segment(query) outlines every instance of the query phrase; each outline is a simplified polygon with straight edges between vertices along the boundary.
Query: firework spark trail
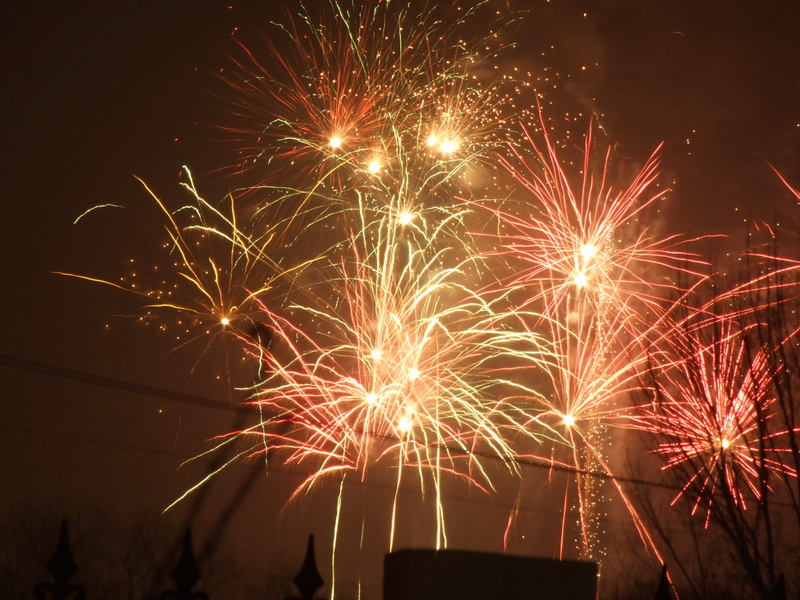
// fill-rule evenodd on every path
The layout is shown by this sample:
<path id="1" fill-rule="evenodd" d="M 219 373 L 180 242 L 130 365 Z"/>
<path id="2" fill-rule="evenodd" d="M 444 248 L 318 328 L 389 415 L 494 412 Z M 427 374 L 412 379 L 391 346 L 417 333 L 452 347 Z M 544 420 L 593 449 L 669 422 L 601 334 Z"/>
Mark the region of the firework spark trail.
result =
<path id="1" fill-rule="evenodd" d="M 259 298 L 268 294 L 276 294 L 284 280 L 290 280 L 293 272 L 306 268 L 314 259 L 286 267 L 272 258 L 276 237 L 281 230 L 281 224 L 259 230 L 251 237 L 239 221 L 234 196 L 229 195 L 227 213 L 206 201 L 197 191 L 190 172 L 185 169 L 187 181 L 181 185 L 190 193 L 192 201 L 172 210 L 144 181 L 139 180 L 159 208 L 168 241 L 161 247 L 170 260 L 166 265 L 154 265 L 152 277 L 135 271 L 117 281 L 69 273 L 58 273 L 114 287 L 146 299 L 143 308 L 147 313 L 139 320 L 156 322 L 162 331 L 177 330 L 175 335 L 180 347 L 203 338 L 209 343 L 219 335 L 231 333 L 241 335 L 251 330 L 259 321 Z"/>
<path id="2" fill-rule="evenodd" d="M 744 279 L 715 294 L 706 306 L 702 307 L 710 316 L 712 323 L 715 316 L 714 309 L 718 304 L 727 302 L 736 306 L 736 314 L 741 317 L 748 315 L 755 315 L 767 308 L 775 309 L 797 301 L 800 296 L 800 287 L 797 280 L 800 275 L 800 264 L 794 248 L 778 248 L 779 236 L 775 228 L 767 224 L 762 224 L 768 235 L 768 251 L 749 248 L 744 252 L 742 258 L 747 267 Z M 789 182 L 775 169 L 777 176 L 790 193 L 800 200 L 800 191 L 792 187 Z M 784 340 L 777 340 L 776 347 L 781 346 L 800 333 L 800 323 L 793 330 L 786 332 Z M 758 222 L 751 223 L 756 230 L 762 229 Z M 779 250 L 795 256 L 782 256 Z M 746 303 L 741 302 L 743 298 L 747 299 Z"/>
<path id="3" fill-rule="evenodd" d="M 586 136 L 579 184 L 575 185 L 545 125 L 541 127 L 542 148 L 530 132 L 524 131 L 533 154 L 529 157 L 514 147 L 515 161 L 499 158 L 516 182 L 529 192 L 535 202 L 534 208 L 512 210 L 485 203 L 477 203 L 494 214 L 505 230 L 497 237 L 495 254 L 519 266 L 503 285 L 523 289 L 531 303 L 544 302 L 545 313 L 558 316 L 567 299 L 581 295 L 599 313 L 622 311 L 641 315 L 640 326 L 647 327 L 648 312 L 663 314 L 666 296 L 677 291 L 677 275 L 695 279 L 701 276 L 698 270 L 707 264 L 699 256 L 678 248 L 695 241 L 676 235 L 662 237 L 648 233 L 648 228 L 640 224 L 646 211 L 664 198 L 666 191 L 650 192 L 657 180 L 659 163 L 655 152 L 627 188 L 617 192 L 610 183 L 611 147 L 607 148 L 601 166 L 594 164 L 594 140 L 592 123 Z"/>
<path id="4" fill-rule="evenodd" d="M 653 434 L 660 440 L 654 451 L 665 459 L 664 469 L 683 469 L 685 481 L 673 504 L 686 495 L 692 503 L 692 515 L 704 508 L 706 527 L 720 498 L 728 499 L 736 506 L 746 510 L 748 497 L 760 503 L 766 494 L 773 492 L 774 475 L 785 480 L 799 476 L 796 467 L 784 459 L 793 453 L 791 439 L 798 431 L 781 418 L 781 407 L 776 404 L 780 371 L 786 367 L 782 349 L 795 341 L 800 328 L 787 320 L 786 305 L 797 298 L 797 261 L 776 254 L 747 250 L 744 255 L 748 267 L 744 280 L 729 286 L 714 286 L 711 298 L 672 323 L 663 344 L 672 357 L 653 380 L 654 399 L 637 418 L 637 427 Z M 782 328 L 773 322 L 775 311 L 785 311 Z M 784 184 L 797 196 L 797 192 L 782 178 Z M 772 240 L 776 239 L 774 230 L 767 228 Z"/>
<path id="5" fill-rule="evenodd" d="M 461 478 L 484 490 L 494 489 L 489 459 L 500 459 L 510 471 L 517 472 L 514 438 L 540 439 L 543 434 L 528 427 L 539 408 L 504 395 L 496 371 L 508 376 L 509 368 L 504 350 L 522 335 L 499 333 L 494 328 L 499 317 L 488 302 L 465 286 L 464 266 L 449 260 L 443 251 L 410 239 L 394 211 L 372 210 L 365 206 L 350 214 L 365 220 L 351 230 L 348 243 L 338 245 L 339 259 L 314 266 L 316 273 L 305 290 L 308 303 L 297 301 L 286 307 L 291 319 L 263 309 L 275 334 L 272 353 L 257 349 L 267 362 L 263 370 L 273 375 L 260 384 L 256 402 L 268 418 L 243 434 L 266 438 L 266 445 L 290 464 L 305 464 L 310 476 L 296 489 L 295 496 L 308 491 L 327 475 L 354 471 L 363 481 L 376 463 L 398 468 L 398 486 L 405 470 L 416 473 L 423 490 L 430 484 L 439 496 L 443 474 Z M 524 350 L 516 349 L 517 358 L 524 354 L 526 367 L 549 358 L 549 349 L 529 335 Z M 445 540 L 443 516 L 438 506 L 439 544 Z"/>
<path id="6" fill-rule="evenodd" d="M 672 503 L 685 495 L 693 496 L 693 515 L 701 506 L 705 507 L 707 526 L 719 492 L 739 506 L 746 508 L 748 490 L 758 502 L 770 490 L 770 474 L 797 477 L 796 470 L 781 459 L 781 454 L 792 451 L 779 445 L 792 433 L 781 426 L 773 411 L 776 368 L 770 360 L 771 348 L 762 346 L 754 350 L 748 332 L 729 315 L 723 315 L 710 324 L 704 316 L 704 328 L 675 328 L 670 340 L 678 359 L 654 381 L 655 398 L 637 417 L 638 427 L 655 435 L 662 440 L 654 450 L 665 458 L 664 470 L 683 466 L 687 473 L 685 484 Z"/>
<path id="7" fill-rule="evenodd" d="M 333 552 L 335 557 L 345 480 L 366 482 L 375 468 L 397 472 L 388 545 L 394 545 L 400 486 L 413 478 L 422 492 L 436 497 L 436 546 L 448 543 L 441 491 L 450 478 L 491 493 L 499 476 L 520 476 L 523 460 L 547 461 L 575 474 L 583 552 L 592 552 L 594 473 L 609 475 L 646 546 L 660 556 L 632 500 L 617 480 L 609 453 L 609 427 L 636 427 L 671 439 L 657 449 L 671 467 L 701 461 L 681 495 L 699 487 L 695 509 L 721 485 L 763 493 L 762 469 L 795 477 L 797 473 L 769 456 L 785 431 L 761 435 L 762 415 L 772 407 L 767 391 L 773 372 L 759 353 L 747 366 L 732 329 L 710 344 L 699 342 L 711 308 L 670 327 L 672 309 L 697 286 L 706 262 L 680 247 L 693 241 L 680 236 L 659 236 L 641 223 L 667 194 L 657 190 L 658 150 L 625 188 L 612 186 L 612 148 L 598 154 L 591 125 L 575 178 L 540 113 L 527 128 L 511 126 L 534 113 L 516 108 L 517 82 L 483 72 L 494 51 L 477 51 L 456 35 L 476 11 L 463 11 L 456 24 L 437 21 L 433 9 L 416 15 L 392 2 L 332 3 L 320 21 L 306 11 L 283 27 L 284 42 L 267 39 L 268 59 L 242 45 L 243 58 L 221 77 L 234 97 L 237 124 L 227 128 L 241 152 L 237 171 L 247 180 L 235 198 L 252 203 L 244 220 L 231 195 L 229 211 L 204 201 L 188 178 L 192 202 L 173 212 L 149 190 L 166 219 L 167 251 L 174 260 L 168 276 L 146 290 L 136 281 L 114 282 L 86 277 L 146 297 L 146 310 L 170 313 L 203 326 L 201 336 L 232 332 L 259 365 L 261 378 L 250 390 L 261 421 L 217 439 L 217 447 L 242 443 L 235 460 L 264 454 L 274 464 L 301 466 L 306 476 L 291 498 L 303 496 L 332 481 L 338 490 Z M 499 203 L 476 197 L 470 178 L 478 172 L 491 181 L 501 171 L 527 198 Z M 656 389 L 658 402 L 635 408 L 627 396 Z M 563 548 L 571 489 L 566 489 L 561 542 Z M 644 372 L 656 372 L 655 384 L 641 385 Z M 673 328 L 686 334 L 668 345 Z M 503 46 L 491 34 L 491 47 Z"/>
<path id="8" fill-rule="evenodd" d="M 538 409 L 527 400 L 506 394 L 514 367 L 503 360 L 509 354 L 528 371 L 548 354 L 541 337 L 497 328 L 506 318 L 494 300 L 472 290 L 469 282 L 483 272 L 463 228 L 469 212 L 452 201 L 452 190 L 465 182 L 461 175 L 485 162 L 491 151 L 507 143 L 506 121 L 511 114 L 496 76 L 477 76 L 474 69 L 486 56 L 452 37 L 451 24 L 431 23 L 431 16 L 387 12 L 388 3 L 364 5 L 355 20 L 340 4 L 332 4 L 331 21 L 317 26 L 307 14 L 285 30 L 295 51 L 289 55 L 273 45 L 274 65 L 262 65 L 252 52 L 225 77 L 237 93 L 237 113 L 253 127 L 239 130 L 246 170 L 261 184 L 239 192 L 260 201 L 243 223 L 232 206 L 229 216 L 203 200 L 189 182 L 194 202 L 173 213 L 152 193 L 167 220 L 168 251 L 178 257 L 170 271 L 189 291 L 177 293 L 166 280 L 144 293 L 150 310 L 189 315 L 223 331 L 234 332 L 262 366 L 254 401 L 264 417 L 258 425 L 219 439 L 222 446 L 255 436 L 257 442 L 236 453 L 237 458 L 268 452 L 287 464 L 302 464 L 309 474 L 294 495 L 304 494 L 330 477 L 365 477 L 376 463 L 397 469 L 398 490 L 406 472 L 415 474 L 423 491 L 432 487 L 437 499 L 437 544 L 447 543 L 440 497 L 444 478 L 450 476 L 486 490 L 493 489 L 493 458 L 518 475 L 515 439 L 536 440 L 547 433 L 527 428 Z M 260 339 L 248 330 L 261 324 L 268 333 Z M 226 248 L 225 261 L 217 259 L 216 243 Z M 138 293 L 137 285 L 111 285 Z M 175 216 L 189 216 L 188 226 Z"/>
<path id="9" fill-rule="evenodd" d="M 513 115 L 499 76 L 476 76 L 477 67 L 487 59 L 487 40 L 466 44 L 457 36 L 485 3 L 479 2 L 469 10 L 458 10 L 456 23 L 439 21 L 431 7 L 418 14 L 392 3 L 330 3 L 321 19 L 302 11 L 299 17 L 290 17 L 283 45 L 267 39 L 268 58 L 264 61 L 242 44 L 243 58 L 221 76 L 233 98 L 236 123 L 227 128 L 241 156 L 239 170 L 252 174 L 256 181 L 270 185 L 278 178 L 284 186 L 296 181 L 339 190 L 362 186 L 368 174 L 391 169 L 405 177 L 409 171 L 396 165 L 402 154 L 420 157 L 415 176 L 430 190 L 429 179 L 445 176 L 505 142 L 506 127 L 502 125 Z M 442 157 L 449 166 L 443 174 Z"/>
<path id="10" fill-rule="evenodd" d="M 491 303 L 454 280 L 479 271 L 461 230 L 464 210 L 452 206 L 449 191 L 460 173 L 505 141 L 508 112 L 496 82 L 485 83 L 471 72 L 480 56 L 455 39 L 451 22 L 442 36 L 430 13 L 411 16 L 405 11 L 387 13 L 385 4 L 352 9 L 333 3 L 331 14 L 319 25 L 306 14 L 286 28 L 293 51 L 286 55 L 273 46 L 274 65 L 261 64 L 251 52 L 226 80 L 237 93 L 236 103 L 244 123 L 268 123 L 260 129 L 239 130 L 245 139 L 258 141 L 246 149 L 248 170 L 265 163 L 290 165 L 290 175 L 305 183 L 287 192 L 284 184 L 257 186 L 278 192 L 260 212 L 279 215 L 284 205 L 306 207 L 321 202 L 320 211 L 295 239 L 319 235 L 330 242 L 324 260 L 296 278 L 304 289 L 285 303 L 290 320 L 267 311 L 276 339 L 288 355 L 270 362 L 274 355 L 259 349 L 268 363 L 262 370 L 273 373 L 258 401 L 268 415 L 282 415 L 286 422 L 269 423 L 282 431 L 285 424 L 302 437 L 296 440 L 281 432 L 272 445 L 295 461 L 324 457 L 297 493 L 312 487 L 321 476 L 344 470 L 358 471 L 365 478 L 367 465 L 384 456 L 395 456 L 400 467 L 432 472 L 437 494 L 442 471 L 450 471 L 484 488 L 492 483 L 476 451 L 501 457 L 515 470 L 512 435 L 536 435 L 520 426 L 533 418 L 525 410 L 496 397 L 490 364 L 497 363 L 511 336 L 494 332 L 490 326 L 500 320 Z M 534 337 L 526 349 L 513 351 L 528 356 L 528 368 L 545 354 Z M 376 453 L 376 440 L 388 446 Z M 259 434 L 273 436 L 261 424 Z"/>
<path id="11" fill-rule="evenodd" d="M 510 301 L 509 311 L 522 316 L 530 306 L 538 308 L 516 325 L 522 330 L 539 333 L 553 344 L 551 362 L 544 366 L 545 380 L 525 389 L 543 409 L 532 424 L 557 435 L 568 450 L 569 460 L 577 473 L 599 471 L 613 475 L 608 453 L 608 427 L 626 427 L 634 408 L 628 396 L 641 390 L 641 374 L 651 365 L 652 355 L 658 355 L 664 322 L 674 303 L 669 297 L 688 293 L 675 282 L 682 278 L 692 287 L 702 278 L 697 271 L 705 263 L 698 256 L 677 247 L 692 241 L 679 236 L 658 237 L 639 224 L 646 211 L 662 200 L 666 192 L 653 192 L 659 171 L 655 153 L 628 186 L 617 192 L 610 183 L 611 152 L 609 148 L 598 166 L 592 123 L 586 136 L 581 165 L 574 177 L 557 148 L 540 113 L 540 142 L 526 129 L 522 128 L 529 147 L 512 146 L 511 159 L 499 157 L 514 181 L 530 194 L 525 205 L 498 204 L 483 200 L 467 202 L 472 209 L 487 211 L 499 224 L 497 234 L 473 233 L 475 239 L 488 239 L 495 248 L 484 253 L 486 262 L 504 261 L 511 274 L 498 277 L 499 287 Z M 583 551 L 591 556 L 597 543 L 592 530 L 592 506 L 597 500 L 591 477 L 578 477 L 577 494 Z M 646 546 L 659 554 L 634 505 L 620 485 L 616 487 Z M 562 551 L 567 522 L 562 523 Z M 564 451 L 555 446 L 552 458 Z"/>
<path id="12" fill-rule="evenodd" d="M 600 320 L 595 312 L 585 303 L 576 303 L 567 317 L 559 321 L 542 321 L 539 315 L 529 315 L 517 327 L 536 331 L 550 342 L 548 360 L 542 363 L 538 376 L 528 388 L 519 379 L 513 383 L 521 388 L 520 396 L 530 398 L 540 410 L 529 425 L 533 430 L 547 431 L 550 441 L 550 457 L 539 454 L 536 459 L 573 472 L 575 476 L 574 489 L 568 480 L 564 492 L 564 504 L 568 505 L 572 496 L 577 503 L 582 554 L 596 559 L 599 548 L 596 508 L 600 491 L 594 474 L 598 472 L 608 475 L 627 510 L 646 548 L 660 558 L 659 552 L 634 504 L 624 489 L 615 479 L 616 471 L 608 454 L 610 447 L 609 428 L 628 428 L 635 415 L 635 407 L 629 397 L 642 391 L 641 375 L 651 363 L 653 335 L 649 330 L 640 333 L 638 337 L 631 336 L 632 313 L 617 312 Z M 567 510 L 562 515 L 559 556 L 563 558 L 567 532 Z M 542 332 L 542 323 L 547 323 L 547 333 Z"/>

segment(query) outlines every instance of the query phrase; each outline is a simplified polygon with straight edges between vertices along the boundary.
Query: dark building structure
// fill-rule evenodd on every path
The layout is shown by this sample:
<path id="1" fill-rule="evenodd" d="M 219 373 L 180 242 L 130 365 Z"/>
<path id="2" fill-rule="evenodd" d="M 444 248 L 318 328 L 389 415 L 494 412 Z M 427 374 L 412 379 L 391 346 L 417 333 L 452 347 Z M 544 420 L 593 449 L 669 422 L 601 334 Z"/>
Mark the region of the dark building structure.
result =
<path id="1" fill-rule="evenodd" d="M 457 550 L 410 549 L 397 551 L 386 555 L 384 565 L 384 587 L 383 600 L 487 600 L 491 599 L 518 600 L 595 600 L 597 592 L 597 564 L 590 562 L 558 560 Z"/>

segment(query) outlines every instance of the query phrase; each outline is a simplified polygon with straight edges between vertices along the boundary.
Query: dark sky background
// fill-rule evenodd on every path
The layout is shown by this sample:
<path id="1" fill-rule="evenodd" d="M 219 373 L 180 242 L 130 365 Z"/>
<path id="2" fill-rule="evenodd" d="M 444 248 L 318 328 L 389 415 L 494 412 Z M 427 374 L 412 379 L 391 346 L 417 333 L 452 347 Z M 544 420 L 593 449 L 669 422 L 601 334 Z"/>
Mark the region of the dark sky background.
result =
<path id="1" fill-rule="evenodd" d="M 4 10 L 2 30 L 2 226 L 2 409 L 0 423 L 0 507 L 61 496 L 79 504 L 90 501 L 124 510 L 164 508 L 205 471 L 207 460 L 178 470 L 179 463 L 203 449 L 205 439 L 234 427 L 239 415 L 229 407 L 243 398 L 215 376 L 222 370 L 206 357 L 191 378 L 197 349 L 170 351 L 170 342 L 135 324 L 137 300 L 112 289 L 52 274 L 58 270 L 113 278 L 130 258 L 146 259 L 163 236 L 148 195 L 133 175 L 140 176 L 160 194 L 177 196 L 180 166 L 189 165 L 205 190 L 223 195 L 228 183 L 212 172 L 228 159 L 214 128 L 225 119 L 225 105 L 214 95 L 223 92 L 210 74 L 226 66 L 235 28 L 246 40 L 282 11 L 280 2 L 144 0 L 112 2 L 19 2 Z M 564 74 L 562 92 L 578 104 L 594 109 L 618 151 L 638 165 L 663 141 L 664 182 L 673 188 L 664 209 L 668 231 L 732 234 L 728 249 L 742 245 L 744 217 L 781 223 L 796 232 L 800 208 L 771 170 L 770 163 L 800 188 L 800 4 L 793 0 L 756 2 L 685 0 L 655 3 L 626 0 L 599 2 L 493 0 L 500 7 L 531 10 L 518 32 L 521 44 L 511 60 L 533 69 L 541 65 L 537 51 L 553 44 L 549 67 Z M 213 529 L 227 505 L 236 509 L 224 535 L 245 549 L 266 555 L 281 550 L 298 557 L 311 529 L 329 545 L 333 509 L 329 503 L 305 516 L 292 510 L 278 527 L 275 514 L 299 475 L 279 472 L 250 481 L 251 467 L 237 467 L 221 477 L 198 502 L 185 502 L 171 516 L 179 523 L 197 511 L 207 530 Z M 102 202 L 126 205 L 129 211 L 108 211 L 74 225 L 73 221 L 86 209 Z M 133 384 L 190 394 L 209 402 L 135 391 Z M 483 497 L 475 505 L 503 515 L 510 503 Z M 475 549 L 498 550 L 496 537 L 484 542 L 471 537 Z M 551 551 L 521 544 L 515 550 L 547 555 Z M 426 535 L 409 533 L 408 543 L 424 544 Z M 581 64 L 593 65 L 585 75 L 577 75 Z"/>

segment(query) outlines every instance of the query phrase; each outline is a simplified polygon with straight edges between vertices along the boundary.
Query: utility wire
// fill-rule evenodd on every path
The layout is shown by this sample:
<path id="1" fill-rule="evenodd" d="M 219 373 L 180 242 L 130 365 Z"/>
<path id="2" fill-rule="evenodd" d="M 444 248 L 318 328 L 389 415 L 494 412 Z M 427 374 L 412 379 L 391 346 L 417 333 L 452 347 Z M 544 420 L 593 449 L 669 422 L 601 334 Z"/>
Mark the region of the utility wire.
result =
<path id="1" fill-rule="evenodd" d="M 48 375 L 54 377 L 86 383 L 97 386 L 110 388 L 146 396 L 230 412 L 234 411 L 257 414 L 257 410 L 251 406 L 243 404 L 230 404 L 220 401 L 193 395 L 140 384 L 55 366 L 42 363 L 4 355 L 0 355 L 0 364 L 24 370 Z"/>
<path id="2" fill-rule="evenodd" d="M 229 413 L 234 411 L 248 414 L 259 415 L 257 407 L 244 404 L 232 405 L 224 402 L 193 395 L 135 383 L 112 378 L 4 355 L 0 355 L 0 363 L 12 367 L 57 377 L 157 398 L 225 411 Z M 581 469 L 576 467 L 554 463 L 548 460 L 529 457 L 516 459 L 516 465 L 569 473 L 627 484 L 678 491 L 683 491 L 683 486 L 670 483 L 616 475 L 607 472 Z M 507 462 L 500 457 L 475 453 L 476 457 Z M 783 505 L 788 503 L 775 501 L 776 504 Z M 49 431 L 41 433 L 49 436 Z"/>

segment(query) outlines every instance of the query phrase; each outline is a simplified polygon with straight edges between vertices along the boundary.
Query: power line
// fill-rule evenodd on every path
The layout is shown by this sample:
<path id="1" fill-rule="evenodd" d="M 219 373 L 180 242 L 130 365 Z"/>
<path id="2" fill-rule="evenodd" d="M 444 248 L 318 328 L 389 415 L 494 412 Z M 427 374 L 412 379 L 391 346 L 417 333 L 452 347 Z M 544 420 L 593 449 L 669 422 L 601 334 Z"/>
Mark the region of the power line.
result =
<path id="1" fill-rule="evenodd" d="M 230 412 L 259 415 L 258 407 L 242 404 L 231 404 L 194 395 L 131 382 L 4 355 L 0 355 L 0 363 L 12 367 L 62 378 L 147 396 Z M 556 463 L 543 458 L 528 457 L 515 459 L 515 463 L 520 466 L 551 470 L 626 484 L 677 491 L 684 491 L 684 487 L 680 485 L 617 475 L 603 471 L 588 470 L 568 465 Z M 508 463 L 508 460 L 494 455 L 471 453 L 474 457 Z M 109 444 L 98 440 L 98 444 Z M 775 504 L 786 504 L 776 500 Z M 444 446 L 445 451 L 453 450 Z M 141 451 L 151 451 L 142 447 Z M 40 432 L 46 436 L 50 433 Z"/>
<path id="2" fill-rule="evenodd" d="M 136 383 L 47 364 L 4 355 L 0 355 L 0 364 L 63 379 L 66 379 L 141 395 L 229 412 L 240 412 L 258 414 L 254 407 L 243 404 L 230 404 L 220 401 L 194 395 Z"/>
<path id="3" fill-rule="evenodd" d="M 160 449 L 138 445 L 131 445 L 109 440 L 93 437 L 81 436 L 57 431 L 40 429 L 4 423 L 0 423 L 0 429 L 3 429 L 31 435 L 35 435 L 49 437 L 64 440 L 77 441 L 99 446 L 123 450 L 154 454 L 178 458 L 184 460 L 192 459 L 191 455 L 171 450 Z"/>

